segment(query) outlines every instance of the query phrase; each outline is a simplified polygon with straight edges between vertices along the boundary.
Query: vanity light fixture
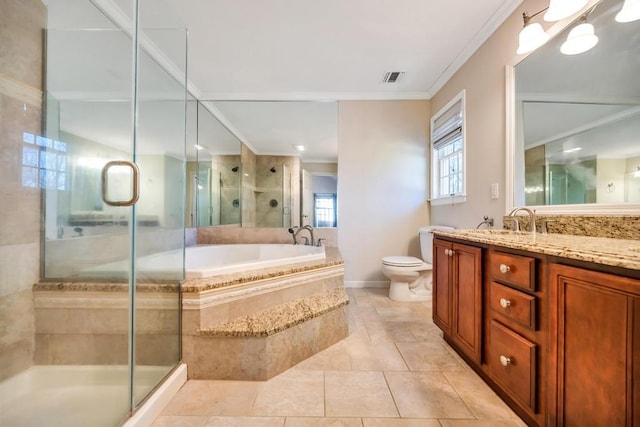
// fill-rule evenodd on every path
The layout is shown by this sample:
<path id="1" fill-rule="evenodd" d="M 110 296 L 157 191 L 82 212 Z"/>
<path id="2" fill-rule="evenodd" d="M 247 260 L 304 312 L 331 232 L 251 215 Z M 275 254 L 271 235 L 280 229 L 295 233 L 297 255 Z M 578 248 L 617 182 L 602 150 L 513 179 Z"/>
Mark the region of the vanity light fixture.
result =
<path id="1" fill-rule="evenodd" d="M 637 170 L 634 172 L 633 173 L 633 177 L 636 178 L 640 178 L 640 166 L 637 166 Z"/>
<path id="2" fill-rule="evenodd" d="M 631 22 L 640 19 L 640 0 L 625 0 L 622 8 L 619 13 L 615 17 L 615 21 L 622 23 Z"/>
<path id="3" fill-rule="evenodd" d="M 584 15 L 580 19 L 581 23 L 572 29 L 569 33 L 566 41 L 562 44 L 560 49 L 563 54 L 568 55 L 576 55 L 587 51 L 594 47 L 598 42 L 598 36 L 595 35 L 595 31 L 593 25 L 586 22 L 588 16 Z"/>
<path id="4" fill-rule="evenodd" d="M 519 34 L 519 44 L 516 54 L 524 54 L 533 51 L 544 44 L 550 39 L 550 35 L 543 30 L 542 26 L 538 23 L 530 23 L 531 19 L 536 16 L 545 11 L 547 11 L 543 18 L 546 22 L 552 22 L 561 20 L 570 16 L 581 10 L 588 2 L 588 0 L 550 0 L 549 6 L 530 16 L 525 12 L 523 13 L 524 27 Z M 580 34 L 586 33 L 586 26 L 580 30 Z M 597 38 L 592 30 L 592 36 Z M 584 50 L 591 49 L 592 46 Z M 631 0 L 635 2 L 640 0 Z"/>
<path id="5" fill-rule="evenodd" d="M 546 13 L 543 18 L 546 22 L 554 22 L 568 17 L 574 14 L 583 8 L 588 2 L 588 0 L 550 0 L 550 3 Z"/>

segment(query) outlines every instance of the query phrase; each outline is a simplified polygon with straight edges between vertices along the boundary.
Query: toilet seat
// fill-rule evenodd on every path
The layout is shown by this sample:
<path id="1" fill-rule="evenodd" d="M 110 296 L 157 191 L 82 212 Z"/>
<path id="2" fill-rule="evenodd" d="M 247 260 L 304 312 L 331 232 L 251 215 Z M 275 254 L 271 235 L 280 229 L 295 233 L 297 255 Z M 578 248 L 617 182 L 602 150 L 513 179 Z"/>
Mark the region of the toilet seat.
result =
<path id="1" fill-rule="evenodd" d="M 405 256 L 390 256 L 388 257 L 384 257 L 382 261 L 383 265 L 391 266 L 396 267 L 419 267 L 423 265 L 424 261 L 415 257 Z"/>

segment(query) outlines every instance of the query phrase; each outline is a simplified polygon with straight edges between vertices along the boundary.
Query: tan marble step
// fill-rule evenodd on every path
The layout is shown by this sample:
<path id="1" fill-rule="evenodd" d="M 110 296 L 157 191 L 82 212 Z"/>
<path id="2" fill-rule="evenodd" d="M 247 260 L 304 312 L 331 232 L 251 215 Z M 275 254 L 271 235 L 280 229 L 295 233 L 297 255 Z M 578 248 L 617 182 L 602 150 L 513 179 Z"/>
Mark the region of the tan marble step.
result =
<path id="1" fill-rule="evenodd" d="M 252 314 L 239 317 L 211 327 L 197 330 L 198 335 L 215 336 L 227 336 L 244 337 L 269 336 L 349 304 L 349 299 L 343 287 L 319 293 L 265 309 Z"/>

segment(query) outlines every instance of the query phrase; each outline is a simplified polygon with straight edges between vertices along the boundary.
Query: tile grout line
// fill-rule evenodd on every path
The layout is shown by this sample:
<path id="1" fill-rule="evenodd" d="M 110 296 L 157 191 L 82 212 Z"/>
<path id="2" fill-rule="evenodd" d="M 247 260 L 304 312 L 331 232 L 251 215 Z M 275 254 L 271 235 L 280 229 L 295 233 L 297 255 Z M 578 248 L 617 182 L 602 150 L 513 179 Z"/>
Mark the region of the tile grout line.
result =
<path id="1" fill-rule="evenodd" d="M 475 420 L 481 420 L 478 416 L 469 405 L 456 388 L 452 383 L 446 374 L 447 371 L 442 371 L 444 372 L 440 372 L 440 373 L 451 387 L 463 403 L 465 406 L 474 417 Z"/>
<path id="2" fill-rule="evenodd" d="M 402 419 L 403 417 L 400 411 L 395 397 L 390 387 L 387 376 L 386 375 L 387 371 L 380 371 L 383 375 L 384 381 L 385 379 L 385 384 L 386 384 L 395 406 L 398 416 L 399 419 Z"/>

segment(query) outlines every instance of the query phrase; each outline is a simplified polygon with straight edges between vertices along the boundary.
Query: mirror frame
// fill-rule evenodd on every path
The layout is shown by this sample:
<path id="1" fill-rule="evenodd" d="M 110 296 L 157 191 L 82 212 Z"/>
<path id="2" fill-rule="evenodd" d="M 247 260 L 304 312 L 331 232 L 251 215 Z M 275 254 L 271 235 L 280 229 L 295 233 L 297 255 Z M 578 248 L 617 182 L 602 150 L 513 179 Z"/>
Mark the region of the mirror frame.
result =
<path id="1" fill-rule="evenodd" d="M 515 197 L 515 163 L 516 121 L 515 66 L 530 55 L 536 52 L 535 50 L 526 54 L 514 56 L 505 66 L 505 155 L 506 162 L 505 169 L 505 214 L 511 211 L 516 207 L 514 203 Z M 595 214 L 599 215 L 608 214 L 616 215 L 633 214 L 637 215 L 640 210 L 640 204 L 605 204 L 590 203 L 586 204 L 544 205 L 527 205 L 528 208 L 535 209 L 537 213 L 546 214 Z M 555 37 L 578 19 L 582 13 L 601 1 L 599 0 L 590 0 L 582 10 L 570 17 L 557 22 L 546 31 L 551 37 Z"/>

